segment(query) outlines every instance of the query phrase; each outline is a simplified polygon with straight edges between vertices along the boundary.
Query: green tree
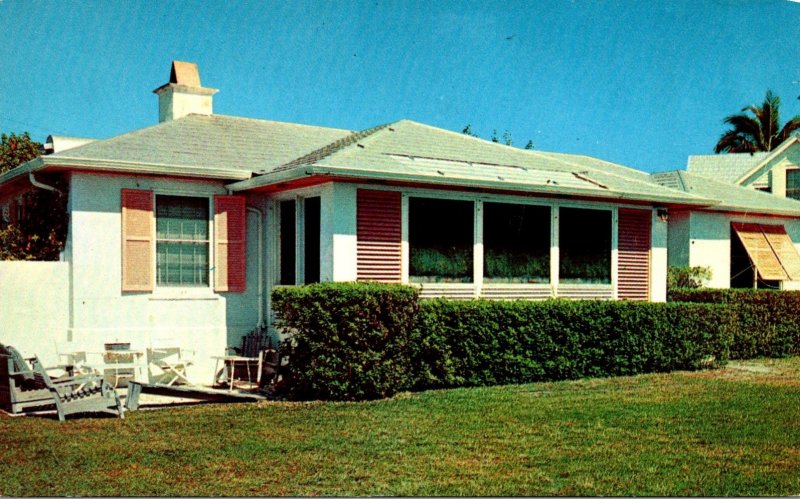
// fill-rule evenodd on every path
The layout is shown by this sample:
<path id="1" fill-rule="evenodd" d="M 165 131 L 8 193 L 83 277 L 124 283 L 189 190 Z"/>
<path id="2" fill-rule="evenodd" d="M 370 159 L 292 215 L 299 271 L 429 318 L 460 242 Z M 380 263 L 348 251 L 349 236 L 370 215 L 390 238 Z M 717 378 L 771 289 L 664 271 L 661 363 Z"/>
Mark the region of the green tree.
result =
<path id="1" fill-rule="evenodd" d="M 796 115 L 780 127 L 780 98 L 770 90 L 767 90 L 764 101 L 760 106 L 752 105 L 744 107 L 741 113 L 731 115 L 722 120 L 732 128 L 723 133 L 715 147 L 715 153 L 733 153 L 770 151 L 790 137 L 796 130 L 800 129 L 800 115 Z"/>
<path id="2" fill-rule="evenodd" d="M 66 205 L 67 199 L 67 183 L 62 179 L 51 177 L 49 182 L 57 188 L 57 193 L 36 188 L 25 195 L 26 214 L 23 220 L 18 220 L 16 224 L 10 224 L 0 215 L 0 260 L 57 260 L 66 240 L 68 221 Z M 26 131 L 19 135 L 2 133 L 0 137 L 0 174 L 15 168 L 41 155 L 41 144 L 32 140 Z"/>
<path id="3" fill-rule="evenodd" d="M 0 137 L 0 174 L 1 174 L 41 155 L 42 144 L 32 140 L 27 132 L 23 132 L 20 136 L 13 133 L 7 136 L 4 132 Z"/>

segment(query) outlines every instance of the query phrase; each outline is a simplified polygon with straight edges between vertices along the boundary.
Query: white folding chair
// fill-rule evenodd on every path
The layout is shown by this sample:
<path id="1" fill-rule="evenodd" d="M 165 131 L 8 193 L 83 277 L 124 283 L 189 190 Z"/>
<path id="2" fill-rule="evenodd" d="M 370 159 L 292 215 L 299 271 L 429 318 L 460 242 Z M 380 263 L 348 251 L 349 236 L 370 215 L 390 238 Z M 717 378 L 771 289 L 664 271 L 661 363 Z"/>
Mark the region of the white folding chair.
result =
<path id="1" fill-rule="evenodd" d="M 180 347 L 174 339 L 160 338 L 152 340 L 151 346 L 148 350 L 148 363 L 160 371 L 155 375 L 160 377 L 162 384 L 171 385 L 178 383 L 193 384 L 188 376 L 187 369 L 193 365 L 194 351 Z"/>

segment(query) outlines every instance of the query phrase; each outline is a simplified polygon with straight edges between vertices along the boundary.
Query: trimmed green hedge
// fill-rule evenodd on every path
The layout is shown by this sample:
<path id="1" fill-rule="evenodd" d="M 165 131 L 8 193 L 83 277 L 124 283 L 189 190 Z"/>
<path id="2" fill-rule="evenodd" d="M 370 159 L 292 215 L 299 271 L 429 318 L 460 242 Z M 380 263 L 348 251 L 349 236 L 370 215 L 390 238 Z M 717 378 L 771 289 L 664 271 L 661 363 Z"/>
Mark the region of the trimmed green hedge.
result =
<path id="1" fill-rule="evenodd" d="M 388 397 L 408 387 L 408 378 L 412 368 L 409 353 L 412 346 L 412 336 L 419 309 L 418 291 L 414 288 L 396 285 L 341 283 L 321 283 L 301 287 L 277 288 L 272 293 L 273 307 L 279 319 L 277 327 L 284 327 L 289 336 L 282 344 L 283 352 L 289 355 L 290 362 L 281 387 L 282 395 L 295 399 L 361 400 Z"/>
<path id="2" fill-rule="evenodd" d="M 713 305 L 551 300 L 542 302 L 520 301 L 451 301 L 439 299 L 423 302 L 418 326 L 420 343 L 414 345 L 413 357 L 418 368 L 417 389 L 445 387 L 489 385 L 621 375 L 700 368 L 712 358 L 717 362 L 727 359 L 729 316 L 723 307 Z"/>
<path id="3" fill-rule="evenodd" d="M 472 301 L 428 300 L 420 303 L 417 289 L 398 285 L 330 283 L 275 289 L 272 302 L 281 326 L 289 335 L 282 345 L 291 360 L 278 394 L 294 399 L 360 400 L 387 397 L 403 390 L 505 384 L 693 369 L 726 361 L 730 342 L 731 316 L 723 305 L 549 300 L 542 302 L 520 301 Z"/>
<path id="4" fill-rule="evenodd" d="M 783 291 L 740 289 L 676 289 L 668 291 L 668 299 L 672 302 L 689 302 L 722 304 L 727 307 L 733 319 L 733 336 L 730 352 L 730 359 L 745 359 L 757 357 L 783 357 L 791 355 L 800 355 L 800 291 Z"/>

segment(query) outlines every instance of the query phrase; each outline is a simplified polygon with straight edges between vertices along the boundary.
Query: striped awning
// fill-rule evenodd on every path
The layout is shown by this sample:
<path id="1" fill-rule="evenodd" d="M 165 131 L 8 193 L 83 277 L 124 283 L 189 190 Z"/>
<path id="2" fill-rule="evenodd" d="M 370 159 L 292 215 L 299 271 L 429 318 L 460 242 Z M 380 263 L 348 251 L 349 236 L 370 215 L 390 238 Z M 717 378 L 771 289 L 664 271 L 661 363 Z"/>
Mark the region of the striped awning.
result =
<path id="1" fill-rule="evenodd" d="M 800 256 L 791 239 L 782 225 L 771 225 L 747 223 L 732 223 L 732 227 L 741 241 L 753 265 L 763 280 L 792 281 L 800 281 Z"/>

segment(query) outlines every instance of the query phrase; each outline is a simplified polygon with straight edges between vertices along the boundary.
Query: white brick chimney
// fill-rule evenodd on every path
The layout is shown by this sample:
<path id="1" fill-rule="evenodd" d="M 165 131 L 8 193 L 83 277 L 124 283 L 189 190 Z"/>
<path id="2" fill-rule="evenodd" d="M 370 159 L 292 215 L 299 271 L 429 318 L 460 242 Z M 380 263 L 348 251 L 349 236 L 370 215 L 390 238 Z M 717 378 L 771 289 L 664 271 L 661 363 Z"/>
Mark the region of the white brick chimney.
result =
<path id="1" fill-rule="evenodd" d="M 219 91 L 217 89 L 205 88 L 201 86 L 198 68 L 196 63 L 173 61 L 169 83 L 163 85 L 152 91 L 159 96 L 159 122 L 163 122 L 178 119 L 191 113 L 209 115 L 213 114 L 213 95 Z"/>

